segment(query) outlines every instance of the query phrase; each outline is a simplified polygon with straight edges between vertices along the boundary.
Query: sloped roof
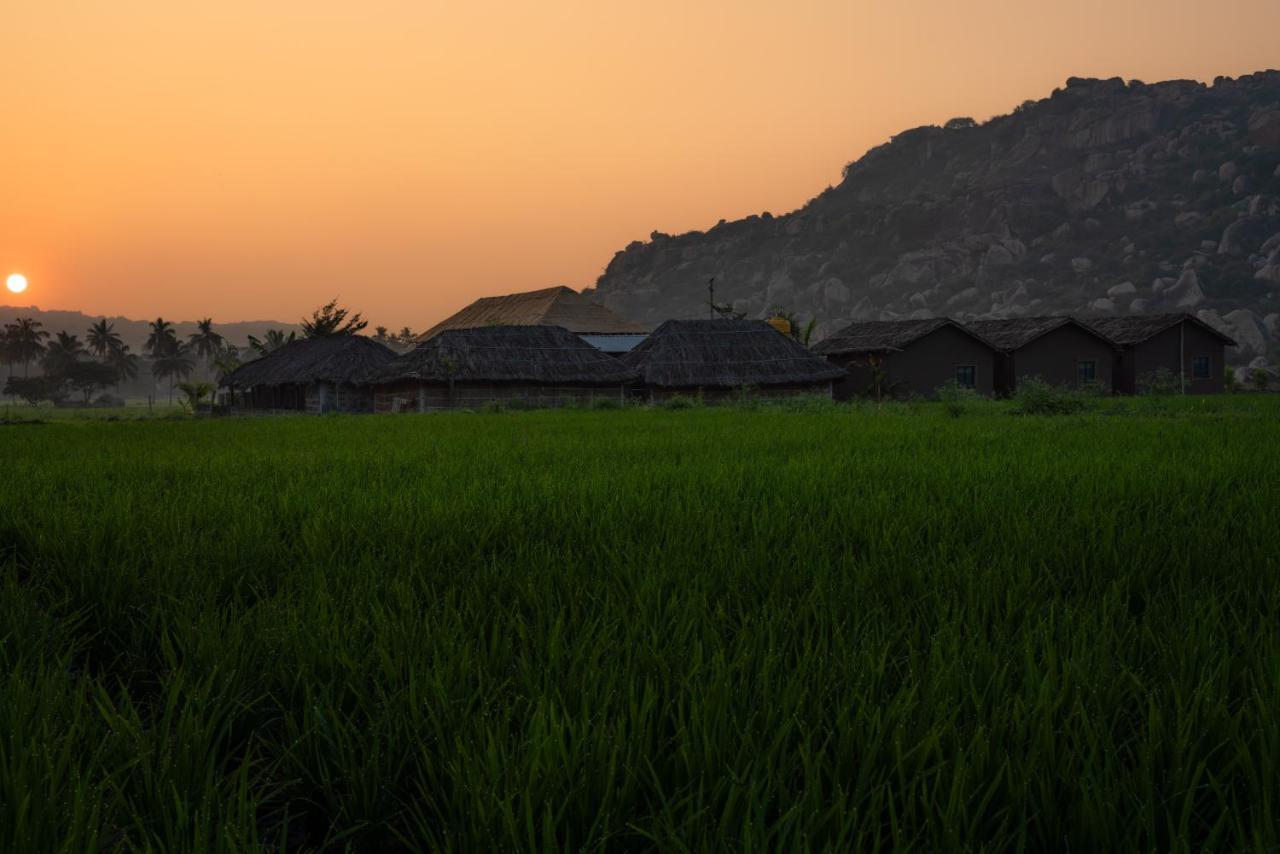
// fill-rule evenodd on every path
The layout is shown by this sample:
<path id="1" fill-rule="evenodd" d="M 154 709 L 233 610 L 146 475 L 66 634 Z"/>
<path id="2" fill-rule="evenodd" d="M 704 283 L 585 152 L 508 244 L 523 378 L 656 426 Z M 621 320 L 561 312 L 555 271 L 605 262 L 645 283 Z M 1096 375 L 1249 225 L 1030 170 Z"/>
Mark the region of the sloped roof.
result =
<path id="1" fill-rule="evenodd" d="M 1190 322 L 1200 327 L 1224 341 L 1229 346 L 1235 346 L 1236 342 L 1229 336 L 1193 315 L 1188 313 L 1165 313 L 1116 317 L 1085 318 L 1085 322 L 1118 344 L 1129 345 L 1140 343 L 1182 322 Z"/>
<path id="2" fill-rule="evenodd" d="M 991 348 L 995 346 L 972 330 L 948 318 L 921 319 L 884 321 L 860 321 L 852 323 L 812 347 L 814 353 L 833 355 L 851 353 L 889 352 L 899 350 L 944 327 L 951 326 Z"/>
<path id="3" fill-rule="evenodd" d="M 289 343 L 259 358 L 246 363 L 222 379 L 222 386 L 242 388 L 290 384 L 306 384 L 316 382 L 360 382 L 368 372 L 391 361 L 396 355 L 392 350 L 364 336 L 346 334 L 300 339 Z"/>
<path id="4" fill-rule="evenodd" d="M 423 342 L 446 330 L 474 328 L 502 325 L 525 326 L 545 325 L 562 327 L 574 333 L 644 333 L 648 327 L 623 318 L 604 306 L 567 287 L 558 286 L 528 292 L 481 298 L 421 334 L 416 340 Z"/>
<path id="5" fill-rule="evenodd" d="M 760 386 L 825 382 L 841 378 L 846 372 L 810 352 L 799 343 L 760 320 L 711 319 L 707 320 L 670 320 L 663 323 L 633 350 L 619 358 L 620 362 L 639 371 L 643 382 L 655 386 L 673 388 Z"/>
<path id="6" fill-rule="evenodd" d="M 1000 319 L 973 320 L 964 325 L 999 349 L 1007 351 L 1019 349 L 1042 336 L 1063 326 L 1072 325 L 1110 344 L 1114 342 L 1089 324 L 1068 316 L 1043 316 Z"/>
<path id="7" fill-rule="evenodd" d="M 372 373 L 367 379 L 376 384 L 404 380 L 420 380 L 429 382 L 516 382 L 571 384 L 619 384 L 636 379 L 637 373 L 562 327 L 543 325 L 493 326 L 442 331 L 410 352 L 397 357 Z"/>

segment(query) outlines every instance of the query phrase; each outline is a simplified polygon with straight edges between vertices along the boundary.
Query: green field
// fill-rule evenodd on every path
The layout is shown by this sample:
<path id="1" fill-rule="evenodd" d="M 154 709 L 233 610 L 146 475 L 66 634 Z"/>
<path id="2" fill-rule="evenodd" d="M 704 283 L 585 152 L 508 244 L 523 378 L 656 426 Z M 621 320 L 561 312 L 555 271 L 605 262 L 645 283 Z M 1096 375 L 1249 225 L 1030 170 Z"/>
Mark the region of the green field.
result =
<path id="1" fill-rule="evenodd" d="M 0 850 L 736 850 L 1273 850 L 1280 842 L 1280 397 L 1107 401 L 1082 416 L 1021 417 L 988 403 L 952 419 L 939 405 L 545 412 L 472 415 L 0 423 Z"/>

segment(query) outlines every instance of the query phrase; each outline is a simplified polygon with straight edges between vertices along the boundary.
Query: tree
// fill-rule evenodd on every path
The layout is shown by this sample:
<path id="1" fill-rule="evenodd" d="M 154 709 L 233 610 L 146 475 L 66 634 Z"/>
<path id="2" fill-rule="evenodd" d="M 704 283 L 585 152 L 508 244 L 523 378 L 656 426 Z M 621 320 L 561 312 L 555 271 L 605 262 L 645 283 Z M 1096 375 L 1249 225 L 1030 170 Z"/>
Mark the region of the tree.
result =
<path id="1" fill-rule="evenodd" d="M 814 330 L 816 326 L 816 318 L 810 319 L 807 324 L 802 325 L 796 313 L 781 307 L 775 307 L 769 311 L 769 317 L 778 317 L 786 320 L 789 326 L 789 334 L 795 340 L 808 347 Z"/>
<path id="2" fill-rule="evenodd" d="M 117 376 L 115 369 L 109 364 L 92 361 L 77 361 L 68 362 L 60 375 L 71 388 L 83 394 L 83 402 L 88 405 L 95 390 L 107 388 L 116 382 Z"/>
<path id="3" fill-rule="evenodd" d="M 944 129 L 949 130 L 957 130 L 973 128 L 977 126 L 977 122 L 972 117 L 958 117 L 950 120 L 944 125 Z"/>
<path id="4" fill-rule="evenodd" d="M 3 393 L 15 397 L 21 398 L 30 405 L 37 406 L 44 401 L 51 401 L 56 403 L 65 397 L 64 384 L 61 379 L 47 376 L 29 377 L 18 377 L 14 376 L 7 380 Z"/>
<path id="5" fill-rule="evenodd" d="M 68 368 L 78 362 L 81 356 L 86 352 L 78 337 L 61 330 L 46 348 L 42 360 L 45 373 L 51 376 L 64 376 Z"/>
<path id="6" fill-rule="evenodd" d="M 381 343 L 385 343 L 388 339 L 388 327 L 379 325 L 375 327 L 375 332 L 373 338 Z"/>
<path id="7" fill-rule="evenodd" d="M 96 322 L 89 327 L 86 338 L 89 351 L 101 361 L 107 361 L 111 354 L 123 346 L 123 341 L 120 335 L 114 331 L 113 325 L 104 318 Z"/>
<path id="8" fill-rule="evenodd" d="M 9 335 L 10 358 L 23 365 L 24 377 L 29 376 L 29 364 L 42 356 L 45 350 L 44 341 L 50 337 L 49 332 L 40 328 L 43 324 L 31 318 L 20 318 L 7 327 Z"/>
<path id="9" fill-rule="evenodd" d="M 169 384 L 169 402 L 173 403 L 174 378 L 187 379 L 195 368 L 195 361 L 192 357 L 188 346 L 174 339 L 168 348 L 154 357 L 152 365 L 152 375 L 161 380 L 167 379 Z"/>
<path id="10" fill-rule="evenodd" d="M 1259 392 L 1264 392 L 1268 389 L 1270 377 L 1267 371 L 1262 368 L 1254 368 L 1250 375 L 1250 380 L 1255 390 Z"/>
<path id="11" fill-rule="evenodd" d="M 399 333 L 399 338 L 403 343 L 407 344 L 412 342 L 414 338 L 414 334 L 409 326 L 403 326 Z"/>
<path id="12" fill-rule="evenodd" d="M 357 333 L 367 326 L 368 322 L 363 320 L 360 313 L 351 313 L 349 309 L 338 306 L 336 298 L 312 313 L 311 319 L 303 319 L 302 324 L 304 337 L 313 338 Z"/>
<path id="13" fill-rule="evenodd" d="M 146 342 L 145 347 L 147 354 L 154 358 L 165 352 L 178 343 L 176 333 L 172 324 L 162 318 L 158 318 L 150 323 L 151 331 Z"/>
<path id="14" fill-rule="evenodd" d="M 272 329 L 266 332 L 262 340 L 252 335 L 247 338 L 252 350 L 260 356 L 264 356 L 296 340 L 296 332 L 290 331 L 286 337 L 284 330 Z"/>
<path id="15" fill-rule="evenodd" d="M 242 364 L 238 348 L 232 344 L 225 344 L 213 361 L 212 365 L 215 371 L 216 378 L 219 383 L 228 375 L 236 370 Z"/>
<path id="16" fill-rule="evenodd" d="M 197 321 L 197 331 L 189 335 L 189 343 L 195 355 L 212 366 L 213 360 L 221 353 L 224 342 L 223 337 L 212 329 L 213 323 L 209 317 Z"/>
<path id="17" fill-rule="evenodd" d="M 128 344 L 123 344 L 113 351 L 107 359 L 115 374 L 115 384 L 118 390 L 120 384 L 125 380 L 134 379 L 139 375 L 139 360 L 137 355 L 130 352 Z"/>

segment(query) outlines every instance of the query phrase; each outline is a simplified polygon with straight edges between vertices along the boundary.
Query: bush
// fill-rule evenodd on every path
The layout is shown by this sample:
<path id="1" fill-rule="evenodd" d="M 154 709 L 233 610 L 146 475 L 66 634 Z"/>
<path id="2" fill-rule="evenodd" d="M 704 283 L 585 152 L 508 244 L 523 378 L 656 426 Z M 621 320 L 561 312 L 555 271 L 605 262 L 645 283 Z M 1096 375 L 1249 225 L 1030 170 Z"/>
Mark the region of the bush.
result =
<path id="1" fill-rule="evenodd" d="M 976 391 L 970 387 L 961 385 L 953 378 L 937 389 L 938 399 L 943 403 L 945 411 L 953 418 L 957 418 L 965 414 L 980 397 Z"/>
<path id="2" fill-rule="evenodd" d="M 701 402 L 694 398 L 680 394 L 676 394 L 660 402 L 661 408 L 671 410 L 681 410 L 699 407 Z"/>
<path id="3" fill-rule="evenodd" d="M 590 409 L 595 410 L 613 410 L 622 408 L 622 401 L 612 398 L 594 398 L 590 403 Z"/>
<path id="4" fill-rule="evenodd" d="M 1087 409 L 1091 403 L 1090 398 L 1086 393 L 1068 388 L 1051 385 L 1038 377 L 1030 377 L 1020 380 L 1013 398 L 1015 405 L 1013 413 L 1023 415 L 1067 415 L 1079 413 Z"/>
<path id="5" fill-rule="evenodd" d="M 1224 388 L 1227 393 L 1235 393 L 1240 390 L 1240 386 L 1236 371 L 1233 367 L 1228 366 L 1224 370 Z"/>
<path id="6" fill-rule="evenodd" d="M 1170 370 L 1162 367 L 1153 372 L 1147 373 L 1137 377 L 1137 392 L 1141 395 L 1172 395 L 1181 394 L 1183 390 L 1181 380 Z"/>
<path id="7" fill-rule="evenodd" d="M 1250 375 L 1250 381 L 1255 391 L 1264 392 L 1268 389 L 1270 378 L 1269 374 L 1264 368 L 1254 368 Z"/>
<path id="8" fill-rule="evenodd" d="M 93 401 L 92 406 L 100 408 L 120 408 L 126 405 L 125 399 L 109 393 L 105 393 L 100 395 Z"/>

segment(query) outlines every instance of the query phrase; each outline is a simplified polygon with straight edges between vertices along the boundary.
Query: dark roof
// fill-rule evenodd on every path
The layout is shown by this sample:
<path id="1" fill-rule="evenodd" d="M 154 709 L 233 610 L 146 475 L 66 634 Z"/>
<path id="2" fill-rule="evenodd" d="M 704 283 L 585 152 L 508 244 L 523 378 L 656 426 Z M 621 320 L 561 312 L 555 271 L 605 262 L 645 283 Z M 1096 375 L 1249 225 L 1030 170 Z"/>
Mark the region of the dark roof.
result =
<path id="1" fill-rule="evenodd" d="M 1140 343 L 1182 322 L 1191 322 L 1219 338 L 1231 347 L 1237 343 L 1229 336 L 1193 315 L 1188 313 L 1166 313 L 1115 317 L 1084 318 L 1086 322 L 1119 345 L 1130 345 Z"/>
<path id="2" fill-rule="evenodd" d="M 622 318 L 606 307 L 567 287 L 558 286 L 528 292 L 482 298 L 472 303 L 420 335 L 417 340 L 423 342 L 448 329 L 462 329 L 501 325 L 527 326 L 540 325 L 559 326 L 576 333 L 644 333 L 649 327 Z"/>
<path id="3" fill-rule="evenodd" d="M 813 352 L 828 355 L 897 351 L 944 327 L 950 326 L 994 349 L 994 345 L 972 330 L 948 318 L 881 321 L 857 321 L 839 330 L 813 347 Z"/>
<path id="4" fill-rule="evenodd" d="M 988 341 L 999 349 L 1009 351 L 1018 349 L 1054 330 L 1067 325 L 1073 325 L 1092 335 L 1105 341 L 1109 344 L 1113 342 L 1089 324 L 1068 316 L 1043 316 L 999 319 L 974 320 L 965 324 L 969 329 Z"/>
<path id="5" fill-rule="evenodd" d="M 296 340 L 241 366 L 222 380 L 224 386 L 241 388 L 290 384 L 307 384 L 315 382 L 360 382 L 367 373 L 391 361 L 396 356 L 393 351 L 367 337 L 358 335 L 335 335 Z"/>
<path id="6" fill-rule="evenodd" d="M 381 383 L 410 379 L 432 382 L 511 382 L 618 385 L 636 379 L 636 372 L 592 346 L 576 335 L 558 326 L 536 325 L 532 326 L 494 326 L 466 329 L 445 330 L 408 353 L 398 356 L 369 376 L 370 382 Z"/>
<path id="7" fill-rule="evenodd" d="M 619 361 L 640 371 L 642 381 L 649 385 L 672 388 L 760 386 L 825 382 L 842 378 L 845 372 L 810 352 L 802 345 L 761 320 L 714 319 L 710 320 L 670 320 L 663 323 L 632 351 L 621 357 Z"/>

